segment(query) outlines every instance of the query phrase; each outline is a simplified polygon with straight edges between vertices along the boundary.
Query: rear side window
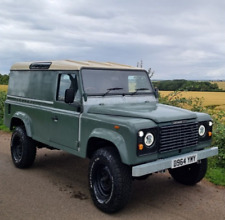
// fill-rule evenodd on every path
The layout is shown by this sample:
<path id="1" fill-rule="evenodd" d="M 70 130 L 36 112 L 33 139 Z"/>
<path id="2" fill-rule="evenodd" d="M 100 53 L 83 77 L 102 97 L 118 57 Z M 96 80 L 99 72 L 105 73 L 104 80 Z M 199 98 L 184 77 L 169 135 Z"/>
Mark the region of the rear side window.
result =
<path id="1" fill-rule="evenodd" d="M 30 98 L 30 99 L 46 101 L 51 101 L 54 99 L 55 95 L 55 91 L 53 88 L 53 82 L 56 76 L 56 72 L 54 71 L 42 71 L 37 70 L 33 71 L 11 71 L 10 73 L 10 77 L 8 91 L 8 95 L 19 97 Z"/>
<path id="2" fill-rule="evenodd" d="M 68 89 L 74 89 L 75 96 L 74 101 L 79 99 L 80 95 L 78 88 L 77 78 L 76 74 L 66 73 L 68 74 L 60 74 L 59 76 L 59 80 L 57 98 L 58 101 L 64 101 L 65 99 L 65 91 Z"/>

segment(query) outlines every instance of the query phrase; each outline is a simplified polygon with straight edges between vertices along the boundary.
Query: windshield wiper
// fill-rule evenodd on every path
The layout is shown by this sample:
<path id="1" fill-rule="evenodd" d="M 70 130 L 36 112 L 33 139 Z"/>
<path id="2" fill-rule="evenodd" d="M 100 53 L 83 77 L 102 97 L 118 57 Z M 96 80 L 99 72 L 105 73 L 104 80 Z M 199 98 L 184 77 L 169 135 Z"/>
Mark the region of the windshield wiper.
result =
<path id="1" fill-rule="evenodd" d="M 149 90 L 149 88 L 140 88 L 136 89 L 136 91 L 130 94 L 133 95 L 135 94 L 139 91 Z"/>
<path id="2" fill-rule="evenodd" d="M 124 89 L 119 87 L 116 87 L 112 88 L 108 88 L 106 93 L 103 94 L 103 96 L 104 96 L 111 92 L 112 91 L 118 90 L 122 90 Z"/>

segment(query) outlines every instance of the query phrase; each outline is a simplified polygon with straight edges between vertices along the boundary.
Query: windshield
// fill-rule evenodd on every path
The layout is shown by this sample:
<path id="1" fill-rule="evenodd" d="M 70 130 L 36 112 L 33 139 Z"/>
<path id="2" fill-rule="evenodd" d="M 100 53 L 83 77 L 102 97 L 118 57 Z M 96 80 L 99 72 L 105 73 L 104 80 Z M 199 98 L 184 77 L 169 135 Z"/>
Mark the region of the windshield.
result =
<path id="1" fill-rule="evenodd" d="M 117 70 L 95 69 L 82 69 L 82 74 L 84 90 L 87 95 L 103 95 L 101 96 L 110 95 L 125 95 L 144 94 L 153 92 L 152 88 L 148 74 L 144 71 L 139 70 L 135 71 L 131 70 Z"/>

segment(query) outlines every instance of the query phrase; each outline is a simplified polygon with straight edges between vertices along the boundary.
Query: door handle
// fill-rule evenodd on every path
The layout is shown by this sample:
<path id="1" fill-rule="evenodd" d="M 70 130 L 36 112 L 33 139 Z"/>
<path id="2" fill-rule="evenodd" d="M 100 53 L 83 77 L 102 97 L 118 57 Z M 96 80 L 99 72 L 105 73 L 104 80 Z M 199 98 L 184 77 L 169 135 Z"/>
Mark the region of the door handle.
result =
<path id="1" fill-rule="evenodd" d="M 56 116 L 52 117 L 52 120 L 55 122 L 59 121 L 58 120 L 58 118 L 59 117 Z"/>

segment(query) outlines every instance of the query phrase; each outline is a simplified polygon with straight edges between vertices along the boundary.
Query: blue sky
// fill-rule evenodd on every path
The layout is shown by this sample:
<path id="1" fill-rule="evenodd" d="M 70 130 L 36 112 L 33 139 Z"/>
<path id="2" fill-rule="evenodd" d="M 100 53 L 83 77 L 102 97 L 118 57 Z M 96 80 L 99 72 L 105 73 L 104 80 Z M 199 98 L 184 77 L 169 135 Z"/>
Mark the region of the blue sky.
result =
<path id="1" fill-rule="evenodd" d="M 225 79 L 225 0 L 219 0 L 147 0 L 104 0 L 38 0 L 0 0 L 0 73 L 5 74 L 9 73 L 10 66 L 15 62 L 24 61 L 51 60 L 65 59 L 80 60 L 111 61 L 136 66 L 138 61 L 142 60 L 144 69 L 152 68 L 155 72 L 153 79 L 197 79 L 208 80 Z"/>

